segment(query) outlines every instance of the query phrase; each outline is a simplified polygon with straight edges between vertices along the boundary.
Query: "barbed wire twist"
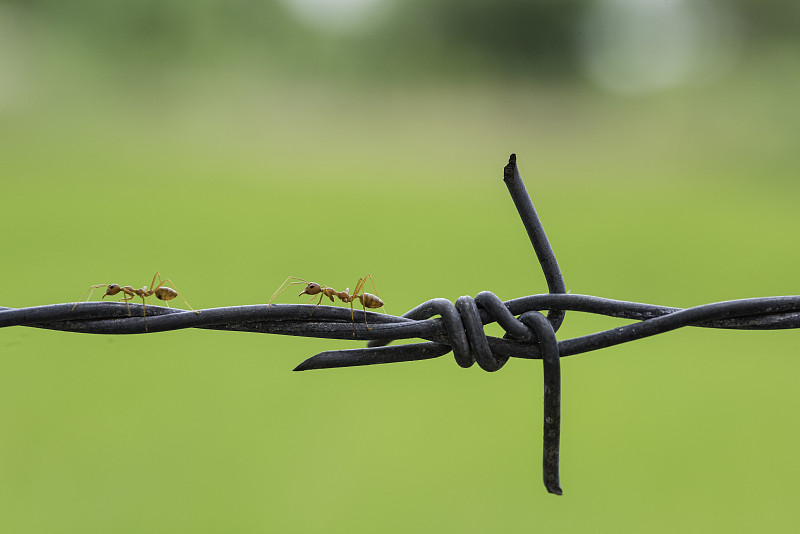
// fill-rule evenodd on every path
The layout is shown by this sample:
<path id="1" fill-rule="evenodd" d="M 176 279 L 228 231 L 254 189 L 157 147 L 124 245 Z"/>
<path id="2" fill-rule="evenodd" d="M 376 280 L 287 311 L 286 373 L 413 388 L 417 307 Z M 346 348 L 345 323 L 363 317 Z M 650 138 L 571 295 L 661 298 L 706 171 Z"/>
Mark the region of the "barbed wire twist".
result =
<path id="1" fill-rule="evenodd" d="M 23 326 L 82 333 L 105 334 L 141 334 L 191 328 L 252 332 L 334 339 L 368 340 L 368 347 L 321 352 L 298 365 L 296 371 L 416 361 L 440 357 L 452 351 L 457 365 L 467 369 L 476 363 L 485 371 L 494 372 L 503 367 L 509 358 L 542 359 L 544 372 L 543 477 L 545 487 L 550 493 L 561 494 L 559 474 L 560 426 L 560 358 L 593 351 L 689 326 L 729 329 L 762 330 L 800 328 L 800 296 L 763 297 L 719 302 L 683 309 L 576 294 L 568 294 L 555 256 L 517 169 L 516 156 L 512 154 L 504 170 L 504 179 L 544 272 L 549 293 L 504 300 L 485 290 L 474 297 L 462 296 L 454 303 L 442 298 L 428 300 L 399 317 L 379 313 L 354 310 L 343 308 L 297 304 L 252 305 L 203 309 L 196 312 L 148 305 L 145 310 L 142 304 L 115 302 L 66 303 L 16 309 L 0 307 L 0 327 Z M 637 321 L 623 326 L 565 340 L 557 340 L 556 333 L 564 319 L 566 311 L 584 312 Z M 496 321 L 505 331 L 503 338 L 486 336 L 483 326 Z M 402 339 L 425 339 L 422 343 L 387 345 L 392 341 Z"/>

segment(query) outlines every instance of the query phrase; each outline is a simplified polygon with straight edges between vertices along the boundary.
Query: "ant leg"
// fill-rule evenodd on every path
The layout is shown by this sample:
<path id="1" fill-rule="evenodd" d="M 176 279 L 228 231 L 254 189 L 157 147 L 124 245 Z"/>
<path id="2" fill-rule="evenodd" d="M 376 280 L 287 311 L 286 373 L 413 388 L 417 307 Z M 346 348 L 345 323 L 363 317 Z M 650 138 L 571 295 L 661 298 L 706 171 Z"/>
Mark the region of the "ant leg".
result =
<path id="1" fill-rule="evenodd" d="M 124 297 L 119 301 L 124 301 L 125 303 L 128 316 L 131 316 L 131 314 L 128 302 L 129 301 L 133 299 L 135 295 L 131 294 L 126 298 Z M 128 294 L 127 292 L 124 294 Z"/>
<path id="2" fill-rule="evenodd" d="M 374 280 L 374 279 L 371 274 L 367 274 L 364 278 L 364 282 L 366 282 L 366 279 L 369 278 L 373 286 L 374 291 L 376 296 L 379 297 L 376 286 Z M 381 306 L 381 309 L 383 309 L 385 315 L 387 312 L 385 306 Z"/>
<path id="3" fill-rule="evenodd" d="M 156 288 L 164 284 L 161 281 L 160 272 L 156 271 L 149 287 L 149 291 L 151 295 L 152 294 L 154 290 L 153 286 L 154 286 L 156 279 L 157 278 L 158 278 L 160 282 L 158 286 Z"/>
<path id="4" fill-rule="evenodd" d="M 359 278 L 354 291 L 352 298 L 354 301 L 357 297 L 362 305 L 364 312 L 364 318 L 367 329 L 371 330 L 368 324 L 366 314 L 366 307 L 364 303 L 363 296 L 363 288 L 366 282 L 367 278 L 372 276 L 367 275 L 367 277 Z M 351 302 L 351 319 L 353 322 L 353 328 L 354 326 L 354 320 L 352 306 L 352 300 Z"/>
<path id="5" fill-rule="evenodd" d="M 309 315 L 310 318 L 315 312 L 317 308 L 320 304 L 322 300 L 322 299 L 325 295 L 324 292 L 321 292 L 317 303 L 314 308 Z M 311 302 L 312 301 L 314 297 L 307 302 L 307 304 Z"/>
<path id="6" fill-rule="evenodd" d="M 355 327 L 354 316 L 352 300 L 350 300 L 349 305 L 350 303 L 351 313 L 351 320 L 353 327 L 353 337 L 355 337 Z"/>
<path id="7" fill-rule="evenodd" d="M 201 312 L 194 310 L 188 302 L 183 295 L 177 288 L 174 283 L 169 279 L 165 279 L 159 283 L 159 285 L 155 289 L 160 288 L 168 282 L 172 285 L 175 290 L 182 299 L 187 306 L 195 313 L 199 314 Z M 167 304 L 168 308 L 170 306 Z"/>
<path id="8" fill-rule="evenodd" d="M 367 277 L 363 277 L 358 280 L 356 287 L 353 294 L 353 299 L 358 298 L 361 303 L 364 310 L 364 318 L 366 327 L 371 330 L 367 322 L 366 313 L 366 307 L 364 303 L 363 296 L 363 288 L 366 282 Z M 352 302 L 351 304 L 351 313 L 352 311 Z M 370 277 L 370 275 L 366 275 Z M 354 317 L 353 322 L 354 324 Z"/>
<path id="9" fill-rule="evenodd" d="M 304 283 L 308 284 L 307 281 L 299 277 L 289 276 L 278 288 L 272 296 L 268 302 L 268 306 L 270 306 L 274 300 L 276 298 L 287 289 L 292 285 L 300 283 Z M 290 279 L 299 280 L 296 282 L 292 282 L 287 285 Z"/>
<path id="10" fill-rule="evenodd" d="M 364 284 L 366 281 L 366 277 L 362 278 L 359 278 L 355 287 L 353 295 L 355 296 L 364 290 L 363 289 Z"/>
<path id="11" fill-rule="evenodd" d="M 146 318 L 146 309 L 145 298 L 146 297 L 142 296 L 143 306 L 143 314 L 145 330 L 147 332 L 148 330 Z"/>
<path id="12" fill-rule="evenodd" d="M 97 284 L 99 285 L 94 285 L 87 289 L 81 297 L 79 301 L 76 302 L 72 309 L 73 310 L 77 307 L 78 303 L 82 301 L 84 296 L 89 295 L 86 299 L 87 302 L 91 297 L 95 289 L 105 286 L 109 285 L 107 284 Z"/>
<path id="13" fill-rule="evenodd" d="M 364 316 L 365 324 L 368 330 L 371 330 L 367 322 L 366 307 L 362 301 L 362 307 L 364 312 Z"/>

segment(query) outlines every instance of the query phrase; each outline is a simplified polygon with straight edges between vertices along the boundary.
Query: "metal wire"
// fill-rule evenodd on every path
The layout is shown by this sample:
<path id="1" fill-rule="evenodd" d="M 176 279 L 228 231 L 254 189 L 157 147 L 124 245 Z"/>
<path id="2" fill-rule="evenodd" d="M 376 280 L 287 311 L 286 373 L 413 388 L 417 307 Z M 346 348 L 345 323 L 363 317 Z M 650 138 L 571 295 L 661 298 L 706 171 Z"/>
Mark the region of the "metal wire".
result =
<path id="1" fill-rule="evenodd" d="M 520 297 L 504 302 L 487 290 L 474 297 L 462 296 L 455 303 L 439 298 L 426 301 L 399 317 L 356 310 L 339 307 L 292 304 L 256 305 L 204 309 L 195 312 L 149 305 L 145 309 L 142 305 L 106 302 L 67 303 L 16 309 L 0 307 L 0 327 L 21 326 L 94 334 L 139 334 L 191 328 L 253 332 L 334 339 L 369 340 L 368 347 L 322 352 L 296 366 L 296 371 L 416 361 L 440 357 L 452 351 L 457 365 L 466 368 L 476 363 L 485 371 L 493 372 L 501 369 L 510 358 L 543 359 L 544 383 L 543 479 L 546 489 L 553 494 L 562 494 L 559 479 L 560 416 L 560 358 L 593 351 L 688 326 L 729 329 L 762 330 L 800 328 L 800 296 L 765 297 L 717 302 L 684 309 L 567 293 L 557 261 L 517 169 L 513 153 L 504 171 L 504 179 L 543 269 L 550 293 Z M 620 327 L 564 340 L 557 340 L 556 333 L 567 311 L 585 312 L 637 321 Z M 496 321 L 505 331 L 503 338 L 487 336 L 482 326 Z M 426 342 L 389 346 L 390 341 L 421 338 Z"/>
<path id="2" fill-rule="evenodd" d="M 147 330 L 145 330 L 141 305 L 130 304 L 130 316 L 123 302 L 82 302 L 73 310 L 74 302 L 15 309 L 0 306 L 0 327 L 23 326 L 89 334 L 144 334 L 191 328 L 253 332 L 348 340 L 372 340 L 371 347 L 323 352 L 301 363 L 296 370 L 305 370 L 410 361 L 439 357 L 455 349 L 457 363 L 467 368 L 472 347 L 459 339 L 466 333 L 457 308 L 446 299 L 433 299 L 422 304 L 400 317 L 367 312 L 368 329 L 363 322 L 364 312 L 354 309 L 355 326 L 351 321 L 349 308 L 320 305 L 311 315 L 309 305 L 293 304 L 253 305 L 203 309 L 197 312 L 147 305 Z M 575 294 L 558 295 L 540 294 L 500 302 L 504 310 L 514 316 L 530 311 L 562 310 L 582 312 L 640 321 L 612 329 L 559 341 L 559 356 L 564 357 L 588 352 L 690 326 L 713 328 L 751 330 L 770 330 L 800 328 L 800 296 L 765 297 L 720 302 L 682 309 Z M 481 326 L 499 320 L 509 333 L 504 339 L 484 335 L 492 355 L 497 359 L 509 358 L 542 359 L 537 342 L 513 338 L 512 327 L 504 323 L 504 314 L 490 299 L 496 295 L 482 291 L 475 299 Z M 389 340 L 424 338 L 433 342 L 391 346 L 380 346 Z M 431 344 L 440 345 L 441 354 L 433 355 Z M 427 319 L 437 314 L 443 317 Z"/>

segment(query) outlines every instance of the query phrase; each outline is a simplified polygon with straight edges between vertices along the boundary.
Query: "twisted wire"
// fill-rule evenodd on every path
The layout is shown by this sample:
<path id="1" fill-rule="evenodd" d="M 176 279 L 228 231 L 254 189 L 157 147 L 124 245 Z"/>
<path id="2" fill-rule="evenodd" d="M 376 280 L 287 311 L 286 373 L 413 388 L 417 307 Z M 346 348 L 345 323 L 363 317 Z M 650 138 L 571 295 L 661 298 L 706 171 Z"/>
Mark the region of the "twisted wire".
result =
<path id="1" fill-rule="evenodd" d="M 147 304 L 147 330 L 145 330 L 141 304 L 130 304 L 130 316 L 123 302 L 84 302 L 74 308 L 75 302 L 20 308 L 0 307 L 0 327 L 22 326 L 89 334 L 144 334 L 193 328 L 264 333 L 319 338 L 370 341 L 369 347 L 324 352 L 305 360 L 296 370 L 306 370 L 420 360 L 412 354 L 427 345 L 441 345 L 441 357 L 459 345 L 460 354 L 471 353 L 473 349 L 457 340 L 466 334 L 462 322 L 447 323 L 445 316 L 432 318 L 436 313 L 414 319 L 407 316 L 418 310 L 440 306 L 455 306 L 445 299 L 433 299 L 421 304 L 401 317 L 366 311 L 369 328 L 364 325 L 364 311 L 354 310 L 355 326 L 351 321 L 349 308 L 320 305 L 314 313 L 310 314 L 311 305 L 295 304 L 252 305 L 201 309 L 199 313 Z M 576 294 L 555 295 L 539 294 L 501 301 L 504 309 L 514 317 L 529 311 L 548 311 L 554 309 L 595 314 L 638 322 L 590 334 L 557 341 L 560 357 L 582 354 L 689 326 L 722 329 L 755 330 L 800 329 L 800 296 L 761 297 L 717 302 L 683 309 Z M 538 347 L 508 333 L 504 338 L 484 336 L 494 358 L 542 359 Z M 482 326 L 496 321 L 496 312 L 483 308 L 493 293 L 483 291 L 475 298 Z M 416 338 L 429 340 L 425 343 L 383 346 L 390 341 Z M 388 358 L 380 355 L 393 351 L 401 356 Z M 370 356 L 361 362 L 351 356 L 357 354 Z M 340 354 L 337 360 L 319 356 Z"/>
<path id="2" fill-rule="evenodd" d="M 250 305 L 203 309 L 196 312 L 133 303 L 103 302 L 64 303 L 15 309 L 0 306 L 0 327 L 23 326 L 92 334 L 139 334 L 193 328 L 253 332 L 334 339 L 368 340 L 366 347 L 322 352 L 301 362 L 296 371 L 427 360 L 453 352 L 456 363 L 464 369 L 476 363 L 482 369 L 492 373 L 502 368 L 510 358 L 543 359 L 544 379 L 543 481 L 549 493 L 562 494 L 559 478 L 560 418 L 560 358 L 593 351 L 688 326 L 725 329 L 768 330 L 800 328 L 800 296 L 763 297 L 716 302 L 684 309 L 567 293 L 558 263 L 518 171 L 513 153 L 504 169 L 504 179 L 544 273 L 549 293 L 526 296 L 504 301 L 490 291 L 458 298 L 455 303 L 440 297 L 423 302 L 400 317 L 346 308 L 297 304 Z M 559 341 L 555 336 L 568 311 L 583 312 L 636 321 L 619 327 Z M 484 326 L 495 321 L 506 331 L 502 338 L 485 335 Z M 389 345 L 393 340 L 422 339 L 427 341 L 400 345 Z"/>

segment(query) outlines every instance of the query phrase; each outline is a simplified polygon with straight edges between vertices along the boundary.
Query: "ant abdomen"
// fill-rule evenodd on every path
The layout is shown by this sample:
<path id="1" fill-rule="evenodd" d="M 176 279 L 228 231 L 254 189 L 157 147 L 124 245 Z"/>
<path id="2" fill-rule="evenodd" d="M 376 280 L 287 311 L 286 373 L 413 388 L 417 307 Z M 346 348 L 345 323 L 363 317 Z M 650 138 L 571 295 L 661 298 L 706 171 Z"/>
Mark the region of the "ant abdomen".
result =
<path id="1" fill-rule="evenodd" d="M 178 296 L 178 292 L 166 286 L 158 287 L 154 292 L 155 296 L 159 299 L 165 301 L 174 299 Z"/>
<path id="2" fill-rule="evenodd" d="M 378 296 L 367 293 L 362 293 L 364 294 L 359 295 L 359 299 L 366 308 L 380 308 L 384 306 L 383 302 Z"/>

